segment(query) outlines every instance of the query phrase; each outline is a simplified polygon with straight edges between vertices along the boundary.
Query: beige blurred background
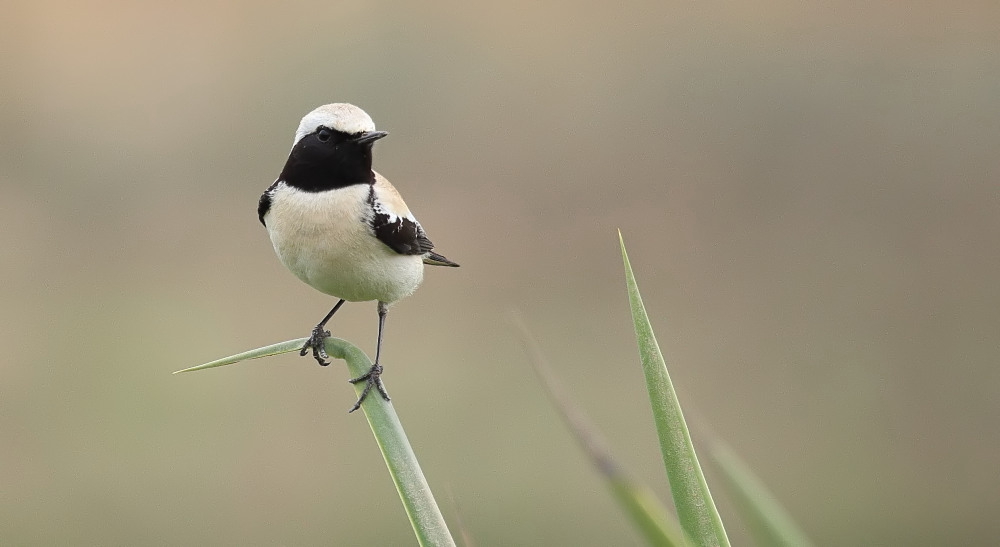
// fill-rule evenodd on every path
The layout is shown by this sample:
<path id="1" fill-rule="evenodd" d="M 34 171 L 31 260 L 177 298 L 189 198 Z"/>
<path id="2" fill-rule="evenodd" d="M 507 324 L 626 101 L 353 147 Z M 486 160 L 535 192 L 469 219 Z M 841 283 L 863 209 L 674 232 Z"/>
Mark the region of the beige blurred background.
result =
<path id="1" fill-rule="evenodd" d="M 333 303 L 282 269 L 255 214 L 257 199 L 281 169 L 300 116 L 321 103 L 347 101 L 363 106 L 391 136 L 376 146 L 376 168 L 396 183 L 440 250 L 464 267 L 429 270 L 423 289 L 393 309 L 385 335 L 386 384 L 450 525 L 482 545 L 636 545 L 641 543 L 555 415 L 532 373 L 508 317 L 519 310 L 568 386 L 615 446 L 624 466 L 669 497 L 631 330 L 615 230 L 622 228 L 647 306 L 687 413 L 735 446 L 820 545 L 989 545 L 999 536 L 1000 279 L 1000 10 L 995 2 L 831 3 L 764 2 L 490 3 L 297 2 L 4 2 L 0 28 L 0 345 L 0 543 L 8 545 L 411 545 L 412 533 L 363 417 L 345 413 L 354 400 L 343 365 L 325 368 L 291 355 L 178 377 L 172 371 L 265 344 L 305 336 Z M 375 304 L 352 304 L 332 322 L 334 332 L 373 352 L 376 330 Z M 749 540 L 718 481 L 711 481 L 735 545 Z"/>

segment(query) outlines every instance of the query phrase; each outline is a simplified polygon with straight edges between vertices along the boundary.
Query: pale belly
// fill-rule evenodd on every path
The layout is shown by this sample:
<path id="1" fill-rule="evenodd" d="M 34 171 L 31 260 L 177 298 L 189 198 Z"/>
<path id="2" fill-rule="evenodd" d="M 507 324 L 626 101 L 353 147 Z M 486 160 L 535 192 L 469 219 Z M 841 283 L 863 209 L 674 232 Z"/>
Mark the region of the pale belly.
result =
<path id="1" fill-rule="evenodd" d="M 272 198 L 272 205 L 264 219 L 274 248 L 281 262 L 300 279 L 323 293 L 350 301 L 376 300 L 392 303 L 413 293 L 422 281 L 423 273 L 422 257 L 418 255 L 400 255 L 376 239 L 366 224 L 364 205 L 369 187 L 361 185 L 332 192 L 308 194 L 288 188 L 279 189 Z M 328 211 L 341 211 L 339 216 L 331 215 Z"/>

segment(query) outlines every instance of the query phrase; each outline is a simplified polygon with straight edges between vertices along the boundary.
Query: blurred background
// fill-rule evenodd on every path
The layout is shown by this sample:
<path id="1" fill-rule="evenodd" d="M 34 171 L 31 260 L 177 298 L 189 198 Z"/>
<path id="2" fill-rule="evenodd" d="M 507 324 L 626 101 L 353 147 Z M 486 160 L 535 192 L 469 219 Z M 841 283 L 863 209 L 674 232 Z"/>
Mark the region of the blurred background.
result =
<path id="1" fill-rule="evenodd" d="M 558 419 L 531 370 L 509 316 L 520 312 L 569 389 L 613 444 L 623 465 L 669 500 L 629 315 L 616 231 L 621 227 L 644 299 L 698 444 L 711 429 L 743 456 L 820 545 L 989 545 L 1000 535 L 999 419 L 1000 415 L 1000 184 L 1000 9 L 995 2 L 833 3 L 824 6 L 785 1 L 573 3 L 214 2 L 8 2 L 0 26 L 0 345 L 0 542 L 10 545 L 388 545 L 413 543 L 412 533 L 363 416 L 346 414 L 355 398 L 342 363 L 326 368 L 292 354 L 176 377 L 171 371 L 306 334 L 335 302 L 301 283 L 280 265 L 256 216 L 257 198 L 281 170 L 300 117 L 322 103 L 345 101 L 361 105 L 390 136 L 376 145 L 376 168 L 397 185 L 441 252 L 463 268 L 428 270 L 423 288 L 389 314 L 385 346 L 386 384 L 451 528 L 480 545 L 638 545 L 640 541 Z M 374 303 L 346 305 L 331 324 L 334 333 L 373 353 L 377 326 Z M 733 544 L 748 543 L 745 530 L 710 474 Z"/>

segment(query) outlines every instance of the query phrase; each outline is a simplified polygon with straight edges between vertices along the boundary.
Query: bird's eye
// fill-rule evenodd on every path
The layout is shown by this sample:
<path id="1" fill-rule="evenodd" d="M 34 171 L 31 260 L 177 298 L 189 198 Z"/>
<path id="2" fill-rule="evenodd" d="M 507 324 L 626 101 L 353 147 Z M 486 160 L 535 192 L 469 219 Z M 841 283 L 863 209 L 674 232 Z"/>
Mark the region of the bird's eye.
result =
<path id="1" fill-rule="evenodd" d="M 322 128 L 317 131 L 317 139 L 322 142 L 326 142 L 330 140 L 332 136 L 332 131 L 326 128 Z"/>

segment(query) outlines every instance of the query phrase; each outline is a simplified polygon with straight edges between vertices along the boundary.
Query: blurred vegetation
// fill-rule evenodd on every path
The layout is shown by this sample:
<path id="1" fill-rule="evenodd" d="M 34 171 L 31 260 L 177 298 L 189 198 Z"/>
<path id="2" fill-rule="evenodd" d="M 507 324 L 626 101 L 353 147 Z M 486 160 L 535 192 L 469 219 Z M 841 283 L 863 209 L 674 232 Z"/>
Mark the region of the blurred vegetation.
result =
<path id="1" fill-rule="evenodd" d="M 1000 172 L 1000 59 L 995 52 L 998 5 L 977 2 L 820 6 L 771 1 L 736 5 L 641 2 L 623 5 L 430 3 L 34 3 L 12 0 L 0 20 L 0 219 L 0 342 L 6 351 L 0 363 L 0 536 L 5 544 L 315 544 L 334 536 L 343 544 L 407 544 L 413 536 L 362 419 L 343 412 L 354 396 L 343 372 L 288 355 L 264 366 L 171 377 L 173 370 L 270 341 L 304 336 L 331 302 L 295 279 L 277 261 L 255 214 L 256 199 L 281 168 L 299 118 L 318 104 L 345 100 L 361 105 L 390 136 L 376 146 L 376 168 L 394 182 L 442 252 L 464 265 L 458 272 L 431 271 L 419 293 L 397 305 L 386 328 L 384 378 L 430 483 L 454 494 L 444 516 L 458 515 L 477 545 L 621 545 L 629 526 L 556 419 L 517 352 L 504 312 L 517 306 L 568 385 L 639 477 L 663 470 L 650 428 L 641 378 L 606 375 L 606 364 L 636 358 L 611 232 L 627 232 L 646 299 L 671 314 L 649 317 L 674 361 L 670 374 L 685 402 L 729 441 L 819 545 L 990 545 L 999 534 L 1000 476 L 996 472 L 1000 339 L 1000 210 L 995 173 Z M 340 311 L 330 330 L 369 351 L 375 347 L 375 305 L 353 304 Z M 733 544 L 749 543 L 727 503 L 717 500 Z"/>

